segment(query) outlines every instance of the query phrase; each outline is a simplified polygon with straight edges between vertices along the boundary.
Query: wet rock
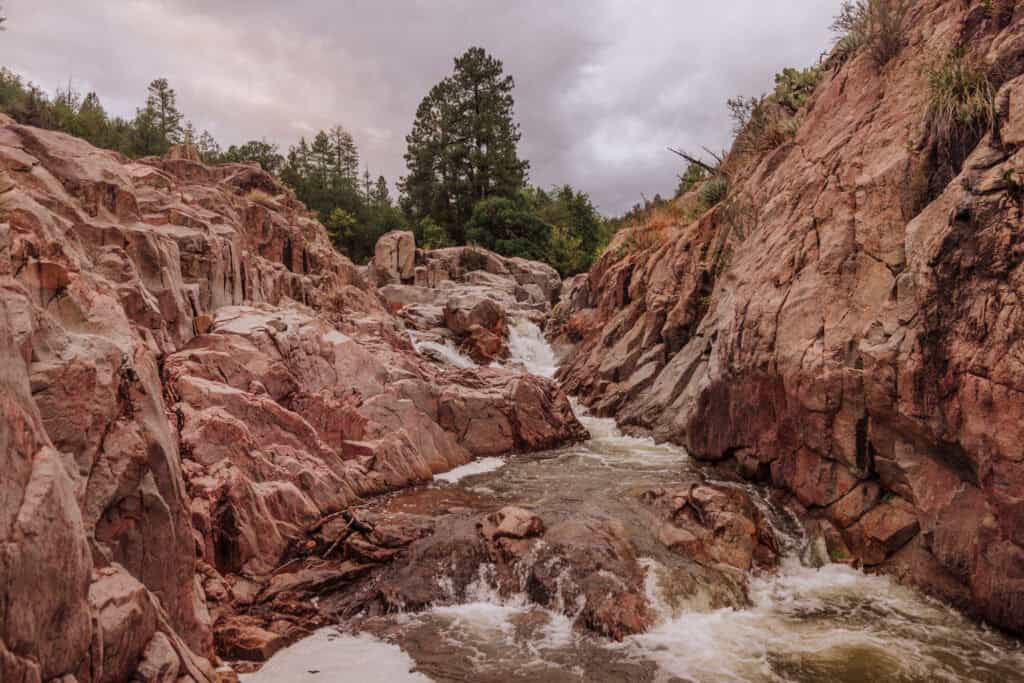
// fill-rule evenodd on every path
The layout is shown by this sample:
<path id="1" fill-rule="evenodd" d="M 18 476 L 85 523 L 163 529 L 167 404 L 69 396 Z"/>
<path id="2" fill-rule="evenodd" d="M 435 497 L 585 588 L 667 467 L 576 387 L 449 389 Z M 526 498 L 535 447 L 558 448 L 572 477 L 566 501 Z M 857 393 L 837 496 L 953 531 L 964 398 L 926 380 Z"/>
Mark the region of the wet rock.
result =
<path id="1" fill-rule="evenodd" d="M 89 591 L 89 600 L 96 617 L 97 650 L 100 654 L 100 674 L 96 680 L 113 683 L 130 679 L 135 671 L 156 634 L 157 615 L 144 586 L 120 567 L 112 566 L 98 571 Z"/>
<path id="2" fill-rule="evenodd" d="M 920 526 L 915 508 L 908 502 L 899 498 L 894 498 L 874 508 L 849 530 L 851 544 L 866 565 L 879 565 L 890 555 L 905 545 L 918 533 Z"/>
<path id="3" fill-rule="evenodd" d="M 255 618 L 244 616 L 234 616 L 217 625 L 215 631 L 218 649 L 226 658 L 254 661 L 264 661 L 289 643 L 288 638 L 263 628 Z"/>
<path id="4" fill-rule="evenodd" d="M 495 301 L 484 296 L 474 295 L 465 295 L 448 299 L 444 309 L 445 326 L 454 333 L 471 356 L 481 361 L 487 361 L 507 355 L 505 340 L 508 334 L 508 326 L 506 313 Z"/>
<path id="5" fill-rule="evenodd" d="M 472 459 L 465 432 L 442 427 L 439 404 L 445 395 L 448 423 L 463 426 L 492 411 L 504 417 L 515 448 L 545 447 L 562 435 L 574 439 L 581 429 L 561 392 L 552 384 L 535 387 L 553 411 L 537 424 L 530 407 L 517 406 L 516 375 L 506 371 L 497 391 L 450 385 L 445 369 L 413 352 L 405 329 L 357 267 L 335 251 L 325 232 L 293 194 L 254 164 L 203 165 L 184 147 L 161 159 L 130 160 L 63 134 L 19 125 L 0 121 L 0 182 L 5 200 L 0 232 L 0 454 L 3 471 L 0 512 L 0 602 L 6 606 L 0 629 L 0 678 L 44 681 L 70 675 L 88 683 L 114 670 L 119 680 L 130 680 L 140 662 L 148 661 L 146 677 L 170 676 L 156 632 L 167 637 L 180 658 L 179 676 L 212 679 L 204 660 L 215 656 L 213 626 L 254 605 L 262 611 L 256 625 L 273 632 L 280 619 L 291 624 L 287 633 L 319 618 L 286 590 L 259 604 L 258 593 L 311 523 L 361 498 L 416 483 Z M 409 234 L 386 239 L 383 257 L 397 281 L 413 281 L 416 253 Z M 110 566 L 138 582 L 149 601 L 89 600 L 108 590 Z M 515 303 L 516 276 L 499 258 L 494 264 L 508 282 L 495 297 Z M 473 394 L 473 411 L 461 414 L 453 408 L 460 394 Z M 110 641 L 109 662 L 102 671 L 96 643 Z M 443 284 L 440 260 L 426 279 Z M 477 334 L 477 345 L 496 350 L 490 340 Z"/>
<path id="6" fill-rule="evenodd" d="M 574 615 L 578 623 L 595 632 L 617 640 L 643 631 L 653 624 L 653 616 L 643 588 L 644 571 L 638 563 L 634 548 L 621 524 L 616 521 L 581 521 L 573 520 L 554 525 L 544 536 L 544 542 L 529 559 L 529 568 L 525 588 L 531 599 L 539 604 Z"/>
<path id="7" fill-rule="evenodd" d="M 842 528 L 849 527 L 863 517 L 865 513 L 873 508 L 878 502 L 881 496 L 881 487 L 875 482 L 869 481 L 858 485 L 842 498 L 831 505 L 828 509 L 828 514 L 831 519 Z"/>
<path id="8" fill-rule="evenodd" d="M 143 651 L 141 660 L 136 668 L 133 680 L 139 683 L 176 683 L 180 666 L 180 662 L 170 640 L 162 633 L 156 632 Z"/>
<path id="9" fill-rule="evenodd" d="M 1024 375 L 1018 361 L 1022 262 L 1014 246 L 1019 240 L 1019 205 L 1007 183 L 1024 161 L 1014 141 L 1022 138 L 1020 23 L 986 24 L 977 8 L 924 1 L 913 3 L 914 24 L 955 39 L 970 53 L 1008 67 L 997 100 L 1006 104 L 997 135 L 982 137 L 959 173 L 911 198 L 909 179 L 930 173 L 931 141 L 912 151 L 894 131 L 919 128 L 918 85 L 931 57 L 923 45 L 905 45 L 898 66 L 882 75 L 853 60 L 824 76 L 791 142 L 740 163 L 730 176 L 730 200 L 690 221 L 700 190 L 695 190 L 649 221 L 662 237 L 647 248 L 637 248 L 622 230 L 585 278 L 567 291 L 551 331 L 568 350 L 561 375 L 568 390 L 594 409 L 686 447 L 693 457 L 714 462 L 735 457 L 746 476 L 761 479 L 769 462 L 772 482 L 795 493 L 807 507 L 832 510 L 839 527 L 852 528 L 874 503 L 873 483 L 913 504 L 924 532 L 942 537 L 923 548 L 973 596 L 974 604 L 1005 628 L 1024 630 L 1024 586 L 1002 569 L 1022 552 L 1020 443 L 1024 440 Z M 638 356 L 661 346 L 665 364 L 652 370 Z M 896 542 L 864 544 L 877 561 L 876 550 Z"/>
<path id="10" fill-rule="evenodd" d="M 492 541 L 501 538 L 523 539 L 543 534 L 545 529 L 543 521 L 539 516 L 521 508 L 509 506 L 485 516 L 480 523 L 481 532 L 487 540 Z"/>
<path id="11" fill-rule="evenodd" d="M 746 493 L 735 487 L 705 484 L 693 484 L 672 489 L 662 488 L 646 490 L 639 494 L 639 498 L 656 513 L 659 523 L 657 535 L 659 541 L 671 550 L 706 565 L 724 564 L 738 569 L 749 570 L 755 566 L 770 567 L 776 564 L 778 553 L 773 532 L 768 521 Z"/>

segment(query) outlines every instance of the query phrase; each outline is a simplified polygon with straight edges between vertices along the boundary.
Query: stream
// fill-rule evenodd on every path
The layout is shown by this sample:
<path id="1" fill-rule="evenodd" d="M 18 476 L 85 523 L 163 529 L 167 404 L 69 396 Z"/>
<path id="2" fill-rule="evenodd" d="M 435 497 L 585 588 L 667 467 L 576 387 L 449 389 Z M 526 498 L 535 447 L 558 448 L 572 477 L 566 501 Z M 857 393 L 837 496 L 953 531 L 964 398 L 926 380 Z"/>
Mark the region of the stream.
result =
<path id="1" fill-rule="evenodd" d="M 671 485 L 701 468 L 680 448 L 622 434 L 612 420 L 590 417 L 577 405 L 577 414 L 591 433 L 589 441 L 550 452 L 506 458 L 484 458 L 437 477 L 431 486 L 537 510 L 548 524 L 581 515 L 615 519 L 626 527 L 647 572 L 645 589 L 657 619 L 650 631 L 615 642 L 574 627 L 570 609 L 548 610 L 531 603 L 524 594 L 502 597 L 490 588 L 483 571 L 462 604 L 436 606 L 424 612 L 391 615 L 364 620 L 361 633 L 347 633 L 343 627 L 325 629 L 277 654 L 258 672 L 240 677 L 245 683 L 296 682 L 392 683 L 405 681 L 652 682 L 972 681 L 997 683 L 1024 680 L 1024 652 L 1018 643 L 884 577 L 869 575 L 837 563 L 817 568 L 801 561 L 806 542 L 800 526 L 788 513 L 769 502 L 766 489 L 744 487 L 769 518 L 783 557 L 778 569 L 751 577 L 744 606 L 721 606 L 713 587 L 678 580 L 686 560 L 659 545 L 637 509 L 635 492 L 646 487 Z M 510 365 L 551 377 L 556 360 L 536 326 L 521 322 L 512 329 Z M 463 361 L 453 348 L 435 345 L 434 354 Z"/>

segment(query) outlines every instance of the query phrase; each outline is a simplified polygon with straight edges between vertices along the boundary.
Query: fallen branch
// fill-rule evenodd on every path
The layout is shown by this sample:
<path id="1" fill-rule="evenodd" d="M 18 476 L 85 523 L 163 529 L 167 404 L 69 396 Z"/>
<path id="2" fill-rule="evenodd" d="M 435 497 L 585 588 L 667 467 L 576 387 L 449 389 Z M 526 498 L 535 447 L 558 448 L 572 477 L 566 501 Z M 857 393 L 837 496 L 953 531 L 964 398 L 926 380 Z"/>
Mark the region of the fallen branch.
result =
<path id="1" fill-rule="evenodd" d="M 681 150 L 671 147 L 667 147 L 669 151 L 683 158 L 688 162 L 704 169 L 713 176 L 724 175 L 720 168 L 722 163 L 722 159 L 706 148 L 703 148 L 717 161 L 716 166 L 712 166 L 698 158 L 691 155 Z"/>

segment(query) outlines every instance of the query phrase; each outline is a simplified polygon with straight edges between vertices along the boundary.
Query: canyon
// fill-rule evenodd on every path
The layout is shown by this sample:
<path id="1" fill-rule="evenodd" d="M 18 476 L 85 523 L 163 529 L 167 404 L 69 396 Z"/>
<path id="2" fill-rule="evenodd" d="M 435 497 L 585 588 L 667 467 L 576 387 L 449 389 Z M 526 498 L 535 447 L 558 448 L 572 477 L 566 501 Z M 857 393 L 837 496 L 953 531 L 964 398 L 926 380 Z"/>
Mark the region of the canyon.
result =
<path id="1" fill-rule="evenodd" d="M 906 47 L 881 70 L 864 55 L 828 67 L 799 115 L 793 138 L 733 169 L 727 201 L 701 207 L 699 186 L 673 201 L 668 214 L 620 231 L 590 271 L 563 281 L 550 266 L 467 246 L 424 251 L 405 230 L 383 235 L 368 266 L 357 266 L 335 250 L 323 226 L 279 181 L 253 164 L 205 165 L 188 144 L 139 161 L 0 116 L 0 661 L 1 681 L 234 681 L 240 675 L 297 677 L 304 661 L 273 667 L 307 646 L 353 658 L 374 650 L 400 670 L 414 666 L 434 680 L 582 680 L 798 680 L 879 678 L 898 667 L 879 642 L 916 650 L 930 670 L 898 669 L 910 681 L 938 671 L 963 680 L 1006 680 L 1022 670 L 1015 639 L 1024 633 L 1024 232 L 1024 7 L 1001 19 L 978 3 L 917 0 L 908 5 Z M 920 130 L 926 103 L 920 77 L 939 51 L 968 49 L 1000 74 L 993 123 L 952 179 L 922 196 L 917 179 L 929 157 Z M 723 661 L 676 648 L 711 632 Z M 486 638 L 464 626 L 468 615 L 487 622 Z M 829 659 L 791 644 L 806 639 Z"/>

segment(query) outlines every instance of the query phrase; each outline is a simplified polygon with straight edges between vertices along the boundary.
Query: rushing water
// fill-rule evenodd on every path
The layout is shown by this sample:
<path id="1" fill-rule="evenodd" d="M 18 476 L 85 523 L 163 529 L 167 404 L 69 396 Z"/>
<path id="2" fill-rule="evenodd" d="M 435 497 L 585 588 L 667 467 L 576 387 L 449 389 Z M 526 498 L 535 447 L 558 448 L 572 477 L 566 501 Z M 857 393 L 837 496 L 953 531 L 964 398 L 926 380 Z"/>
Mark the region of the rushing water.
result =
<path id="1" fill-rule="evenodd" d="M 278 655 L 259 672 L 242 678 L 253 683 L 276 681 L 528 681 L 803 682 L 962 681 L 997 682 L 1024 680 L 1024 655 L 1017 644 L 886 578 L 867 575 L 839 564 L 815 569 L 799 562 L 803 540 L 798 525 L 783 512 L 771 507 L 755 488 L 749 489 L 770 518 L 787 556 L 778 570 L 751 578 L 748 606 L 722 608 L 713 598 L 713 586 L 678 586 L 675 579 L 682 560 L 655 542 L 634 504 L 636 490 L 655 485 L 672 485 L 697 467 L 681 449 L 621 434 L 612 421 L 581 416 L 593 438 L 585 443 L 551 452 L 507 459 L 488 458 L 451 472 L 436 483 L 536 509 L 549 524 L 583 514 L 617 519 L 627 527 L 648 572 L 646 589 L 658 623 L 648 632 L 617 643 L 575 629 L 567 616 L 529 604 L 524 595 L 501 599 L 481 576 L 465 603 L 369 621 L 369 632 L 350 636 L 329 628 Z M 512 361 L 530 372 L 551 376 L 555 358 L 534 325 L 519 323 L 512 328 Z"/>

